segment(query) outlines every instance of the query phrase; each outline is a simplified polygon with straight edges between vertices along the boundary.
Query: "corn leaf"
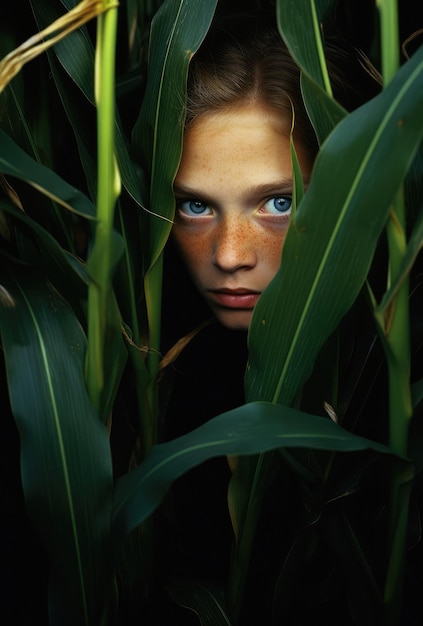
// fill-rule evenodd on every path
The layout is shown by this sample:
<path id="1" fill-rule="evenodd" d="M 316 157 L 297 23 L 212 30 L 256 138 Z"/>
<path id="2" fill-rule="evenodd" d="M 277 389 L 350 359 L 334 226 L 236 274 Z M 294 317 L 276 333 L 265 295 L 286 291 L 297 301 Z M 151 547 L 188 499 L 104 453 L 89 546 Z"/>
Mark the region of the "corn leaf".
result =
<path id="1" fill-rule="evenodd" d="M 123 536 L 145 520 L 161 502 L 173 481 L 192 468 L 213 457 L 228 455 L 251 455 L 268 450 L 283 448 L 308 448 L 349 452 L 366 449 L 370 449 L 383 454 L 390 454 L 389 448 L 378 443 L 352 434 L 329 419 L 307 414 L 294 409 L 266 402 L 253 402 L 224 413 L 216 417 L 185 435 L 171 441 L 153 446 L 150 454 L 140 466 L 117 480 L 114 496 L 113 511 L 113 533 L 116 541 L 121 541 Z"/>
<path id="2" fill-rule="evenodd" d="M 332 98 L 332 89 L 327 69 L 321 29 L 321 23 L 334 2 L 319 2 L 316 9 L 314 1 L 304 0 L 297 1 L 291 0 L 278 0 L 277 7 L 277 17 L 279 30 L 292 56 L 302 70 L 301 79 L 301 86 L 307 111 L 320 143 L 322 143 L 331 131 L 346 115 L 345 109 Z"/>
<path id="3" fill-rule="evenodd" d="M 185 97 L 185 87 L 189 61 L 200 45 L 208 29 L 216 7 L 216 0 L 170 0 L 164 2 L 152 21 L 149 48 L 148 83 L 139 116 L 133 130 L 132 138 L 135 151 L 147 170 L 150 182 L 150 204 L 148 208 L 158 217 L 151 219 L 151 236 L 150 247 L 151 265 L 155 262 L 163 247 L 168 235 L 173 217 L 174 205 L 172 186 L 182 150 L 183 116 Z"/>
<path id="4" fill-rule="evenodd" d="M 150 184 L 150 202 L 149 209 L 158 216 L 151 218 L 150 260 L 153 265 L 161 251 L 168 235 L 173 217 L 174 205 L 172 186 L 178 165 L 182 147 L 183 121 L 183 106 L 185 99 L 185 86 L 189 61 L 205 36 L 216 6 L 216 1 L 171 0 L 165 2 L 154 17 L 151 28 L 149 52 L 149 78 L 139 117 L 133 131 L 133 139 L 134 149 L 145 165 L 149 174 Z"/>
<path id="5" fill-rule="evenodd" d="M 146 169 L 150 185 L 148 210 L 150 214 L 145 226 L 143 245 L 146 273 L 144 286 L 152 351 L 148 358 L 153 377 L 157 371 L 159 359 L 156 352 L 159 347 L 161 304 L 162 252 L 170 232 L 174 213 L 173 180 L 177 170 L 182 149 L 183 121 L 187 73 L 190 60 L 206 34 L 216 7 L 216 0 L 170 0 L 164 2 L 152 21 L 149 48 L 148 82 L 140 113 L 133 130 L 132 139 L 135 152 Z"/>
<path id="6" fill-rule="evenodd" d="M 83 27 L 69 34 L 55 45 L 52 52 L 47 52 L 53 76 L 65 110 L 75 134 L 88 185 L 92 195 L 95 198 L 96 164 L 92 156 L 95 152 L 94 69 L 94 48 L 86 28 Z M 142 184 L 140 172 L 135 166 L 129 154 L 127 143 L 118 114 L 117 113 L 115 129 L 116 156 L 123 185 L 140 206 L 144 203 L 141 194 Z M 33 7 L 40 29 L 45 27 L 59 17 L 63 11 L 62 3 L 53 3 L 49 0 L 32 0 Z M 74 84 L 76 84 L 84 98 L 74 92 Z M 60 71 L 60 65 L 65 70 L 66 74 Z M 76 3 L 68 3 L 71 8 Z M 72 78 L 72 82 L 65 78 Z"/>
<path id="7" fill-rule="evenodd" d="M 378 239 L 387 220 L 391 203 L 411 164 L 423 134 L 421 111 L 423 104 L 423 47 L 401 69 L 393 80 L 381 94 L 351 114 L 338 126 L 325 143 L 317 158 L 309 188 L 298 209 L 287 234 L 280 271 L 261 297 L 254 312 L 249 337 L 250 354 L 246 377 L 247 394 L 249 401 L 261 399 L 289 404 L 309 373 L 322 344 L 352 305 L 366 279 Z"/>
<path id="8" fill-rule="evenodd" d="M 87 272 L 86 267 L 80 260 L 61 247 L 53 236 L 42 226 L 32 219 L 25 213 L 18 209 L 12 204 L 0 200 L 0 210 L 13 216 L 15 220 L 29 227 L 31 232 L 38 244 L 38 249 L 49 271 L 50 280 L 61 287 L 62 293 L 69 294 L 69 289 L 75 297 L 83 298 L 86 293 L 86 287 L 89 281 L 89 276 Z"/>
<path id="9" fill-rule="evenodd" d="M 7 134 L 0 130 L 0 172 L 6 175 L 13 176 L 23 180 L 69 210 L 89 219 L 95 219 L 95 208 L 91 201 L 80 191 L 65 181 L 50 169 L 34 160 L 13 141 Z"/>
<path id="10" fill-rule="evenodd" d="M 423 48 L 403 66 L 387 88 L 377 97 L 345 118 L 326 139 L 316 160 L 310 185 L 291 222 L 284 244 L 282 264 L 278 274 L 262 295 L 254 311 L 249 333 L 249 359 L 245 377 L 247 401 L 265 400 L 290 405 L 308 377 L 321 347 L 354 302 L 367 277 L 377 243 L 388 217 L 391 203 L 412 162 L 423 133 L 421 110 L 423 103 Z M 237 468 L 239 484 L 243 484 L 242 493 L 232 494 L 232 512 L 236 527 L 244 532 L 238 543 L 238 555 L 234 562 L 235 573 L 232 577 L 232 605 L 238 613 L 246 567 L 238 569 L 237 562 L 247 563 L 259 509 L 260 498 L 272 460 L 261 455 L 256 461 L 240 462 Z"/>
<path id="11" fill-rule="evenodd" d="M 49 284 L 32 270 L 2 265 L 0 280 L 1 287 L 0 324 L 2 341 L 6 362 L 12 411 L 20 433 L 22 482 L 29 515 L 34 520 L 49 552 L 51 568 L 49 590 L 50 623 L 55 626 L 100 623 L 99 607 L 103 606 L 104 597 L 112 598 L 113 569 L 108 539 L 112 485 L 112 465 L 107 431 L 97 418 L 89 401 L 83 377 L 86 340 L 81 327 L 67 304 Z"/>

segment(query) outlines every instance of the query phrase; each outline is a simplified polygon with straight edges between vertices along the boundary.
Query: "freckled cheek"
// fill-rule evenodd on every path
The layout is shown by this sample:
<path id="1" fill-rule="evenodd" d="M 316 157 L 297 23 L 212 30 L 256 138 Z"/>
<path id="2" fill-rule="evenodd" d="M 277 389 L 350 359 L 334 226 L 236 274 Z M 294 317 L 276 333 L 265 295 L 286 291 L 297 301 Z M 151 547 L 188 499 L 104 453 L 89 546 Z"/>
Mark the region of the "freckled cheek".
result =
<path id="1" fill-rule="evenodd" d="M 278 270 L 280 265 L 284 240 L 286 233 L 286 228 L 285 230 L 272 233 L 268 233 L 262 236 L 258 245 L 260 250 L 259 256 L 264 267 L 266 267 L 275 274 Z"/>
<path id="2" fill-rule="evenodd" d="M 263 272 L 270 274 L 275 274 L 280 266 L 283 245 L 286 233 L 286 229 L 265 230 L 253 228 L 250 224 L 246 228 L 241 226 L 233 229 L 231 237 L 231 244 L 236 251 L 237 247 L 241 250 L 248 248 L 255 251 L 257 262 Z M 216 239 L 216 233 L 200 233 L 188 232 L 175 226 L 172 233 L 183 258 L 189 270 L 196 274 L 199 268 L 212 264 L 213 251 Z"/>

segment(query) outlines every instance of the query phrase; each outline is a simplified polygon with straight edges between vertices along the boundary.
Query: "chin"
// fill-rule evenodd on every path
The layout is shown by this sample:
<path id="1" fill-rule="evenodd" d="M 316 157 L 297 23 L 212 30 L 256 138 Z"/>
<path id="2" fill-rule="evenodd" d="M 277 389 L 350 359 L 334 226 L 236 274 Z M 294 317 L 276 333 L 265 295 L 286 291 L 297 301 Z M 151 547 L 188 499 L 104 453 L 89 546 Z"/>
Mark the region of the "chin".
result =
<path id="1" fill-rule="evenodd" d="M 213 311 L 218 321 L 225 327 L 231 330 L 238 331 L 247 331 L 252 317 L 252 310 L 220 310 L 218 311 Z"/>

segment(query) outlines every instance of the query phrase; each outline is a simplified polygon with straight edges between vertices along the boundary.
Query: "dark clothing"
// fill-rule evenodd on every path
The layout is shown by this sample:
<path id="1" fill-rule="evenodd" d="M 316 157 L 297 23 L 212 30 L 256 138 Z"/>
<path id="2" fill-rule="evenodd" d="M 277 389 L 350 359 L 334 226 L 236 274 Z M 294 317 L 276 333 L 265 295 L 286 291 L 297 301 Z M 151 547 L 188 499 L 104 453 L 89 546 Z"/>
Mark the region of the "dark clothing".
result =
<path id="1" fill-rule="evenodd" d="M 227 572 L 233 535 L 227 505 L 227 488 L 231 473 L 225 457 L 210 460 L 195 468 L 174 483 L 171 493 L 164 506 L 164 511 L 168 518 L 173 539 L 170 546 L 176 574 L 219 581 Z M 246 357 L 246 333 L 235 333 L 224 328 L 219 324 L 215 323 L 200 331 L 172 366 L 172 391 L 166 413 L 165 439 L 173 439 L 194 429 L 219 414 L 244 404 L 243 379 Z"/>

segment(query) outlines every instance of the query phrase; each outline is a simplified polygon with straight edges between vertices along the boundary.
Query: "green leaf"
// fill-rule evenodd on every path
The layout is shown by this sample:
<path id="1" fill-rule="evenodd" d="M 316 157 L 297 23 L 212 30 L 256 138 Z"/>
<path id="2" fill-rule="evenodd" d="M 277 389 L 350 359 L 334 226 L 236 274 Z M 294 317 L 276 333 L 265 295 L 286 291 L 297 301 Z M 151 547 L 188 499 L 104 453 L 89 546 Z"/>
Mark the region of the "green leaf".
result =
<path id="1" fill-rule="evenodd" d="M 401 69 L 395 78 L 381 94 L 348 116 L 333 132 L 323 146 L 316 160 L 310 185 L 290 225 L 285 241 L 280 271 L 262 295 L 254 311 L 249 336 L 249 362 L 246 374 L 247 397 L 249 401 L 264 399 L 289 404 L 309 374 L 319 349 L 345 313 L 349 310 L 366 279 L 378 239 L 387 219 L 391 202 L 408 170 L 423 134 L 422 108 L 423 104 L 423 47 Z"/>
<path id="2" fill-rule="evenodd" d="M 132 138 L 135 152 L 145 168 L 150 182 L 148 216 L 144 216 L 142 232 L 144 239 L 142 243 L 146 270 L 144 288 L 149 326 L 149 341 L 152 348 L 147 361 L 152 377 L 157 373 L 159 359 L 162 269 L 162 253 L 173 223 L 175 203 L 173 193 L 173 182 L 181 157 L 186 93 L 186 84 L 189 62 L 206 34 L 215 11 L 216 0 L 166 0 L 155 15 L 151 27 L 149 51 L 148 81 L 140 113 L 133 130 Z M 153 398 L 152 407 L 156 404 Z"/>
<path id="3" fill-rule="evenodd" d="M 345 117 L 347 113 L 344 108 L 331 98 L 312 80 L 306 74 L 301 74 L 301 89 L 306 110 L 315 131 L 320 146 L 331 132 Z"/>
<path id="4" fill-rule="evenodd" d="M 82 27 L 70 33 L 55 44 L 54 49 L 68 75 L 72 78 L 92 104 L 94 103 L 94 74 L 92 70 L 94 54 L 93 46 L 86 27 Z M 44 29 L 64 14 L 63 2 L 40 0 L 31 0 L 32 7 L 40 30 Z M 78 2 L 69 3 L 66 10 L 70 10 L 76 6 Z"/>
<path id="5" fill-rule="evenodd" d="M 322 36 L 320 29 L 321 20 L 329 11 L 333 2 L 319 2 L 318 13 L 313 1 L 277 0 L 277 19 L 280 32 L 292 56 L 302 70 L 301 85 L 306 109 L 316 133 L 320 145 L 331 131 L 346 115 L 345 109 L 332 98 L 332 89 L 327 69 Z"/>
<path id="6" fill-rule="evenodd" d="M 378 240 L 387 220 L 391 203 L 412 162 L 423 133 L 421 111 L 423 104 L 423 48 L 405 64 L 391 83 L 380 95 L 345 118 L 327 138 L 316 160 L 310 185 L 292 220 L 284 243 L 282 264 L 277 275 L 264 292 L 254 310 L 249 333 L 249 358 L 245 379 L 247 401 L 265 400 L 290 405 L 309 376 L 321 347 L 353 304 L 366 279 Z M 248 468 L 241 458 L 238 471 L 250 476 L 243 479 L 245 487 L 237 500 L 243 503 L 237 523 L 238 527 L 246 529 L 238 551 L 248 555 L 257 517 L 256 508 L 252 505 L 264 490 L 265 480 L 262 468 L 268 464 L 261 456 Z M 244 573 L 241 569 L 232 576 L 234 593 L 231 605 L 238 611 Z"/>
<path id="7" fill-rule="evenodd" d="M 50 563 L 49 602 L 51 626 L 99 624 L 104 608 L 112 596 L 113 562 L 109 541 L 109 532 L 112 486 L 112 465 L 107 431 L 96 416 L 88 399 L 84 379 L 85 335 L 68 305 L 46 281 L 27 268 L 13 268 L 3 264 L 0 274 L 1 293 L 0 312 L 0 328 L 6 363 L 11 407 L 20 433 L 22 482 L 29 515 L 38 528 L 49 553 Z"/>
<path id="8" fill-rule="evenodd" d="M 0 210 L 13 216 L 16 221 L 28 226 L 38 243 L 38 248 L 49 272 L 50 278 L 53 282 L 59 286 L 62 291 L 68 294 L 70 289 L 79 299 L 86 295 L 86 287 L 89 281 L 89 278 L 86 267 L 79 259 L 61 247 L 53 236 L 42 226 L 32 219 L 25 213 L 13 205 L 0 200 Z"/>
<path id="9" fill-rule="evenodd" d="M 7 134 L 0 130 L 0 144 L 1 148 L 0 159 L 0 172 L 21 179 L 73 212 L 83 217 L 93 220 L 95 216 L 95 208 L 91 201 L 80 191 L 65 181 L 53 171 L 33 159 L 14 142 Z"/>
<path id="10" fill-rule="evenodd" d="M 173 481 L 195 466 L 213 457 L 227 455 L 250 455 L 286 447 L 307 448 L 345 452 L 361 450 L 369 448 L 379 453 L 390 454 L 389 448 L 378 443 L 355 435 L 343 429 L 329 419 L 310 415 L 291 408 L 265 402 L 256 402 L 247 404 L 218 416 L 187 434 L 174 440 L 153 446 L 152 451 L 143 463 L 127 475 L 118 479 L 114 493 L 113 514 L 113 534 L 117 542 L 147 518 L 161 502 Z"/>
<path id="11" fill-rule="evenodd" d="M 320 22 L 317 15 L 314 1 L 296 0 L 277 0 L 277 20 L 280 31 L 293 57 L 309 76 L 324 90 L 328 91 L 330 87 L 328 80 L 327 70 L 323 53 L 322 39 L 320 29 Z"/>
<path id="12" fill-rule="evenodd" d="M 96 161 L 92 156 L 96 154 L 95 131 L 94 86 L 94 47 L 85 26 L 71 33 L 55 45 L 52 51 L 47 53 L 55 82 L 65 110 L 77 141 L 81 160 L 92 197 L 95 197 Z M 127 140 L 122 129 L 122 124 L 117 113 L 115 129 L 116 156 L 123 185 L 138 204 L 142 205 L 144 201 L 141 196 L 141 174 L 134 164 L 128 151 Z M 49 25 L 63 13 L 61 2 L 56 6 L 49 0 L 33 0 L 34 10 L 40 29 Z M 81 92 L 79 93 L 74 90 L 75 83 Z M 70 9 L 78 3 L 68 3 Z M 61 65 L 65 73 L 59 69 Z"/>
<path id="13" fill-rule="evenodd" d="M 179 162 L 182 146 L 186 81 L 190 59 L 198 48 L 207 32 L 217 4 L 216 0 L 166 0 L 155 15 L 151 27 L 149 53 L 148 82 L 139 117 L 133 129 L 133 144 L 136 152 L 148 171 L 150 182 L 150 209 L 157 217 L 150 217 L 149 249 L 151 264 L 154 264 L 161 252 L 170 230 L 174 209 L 174 203 L 172 186 Z"/>

